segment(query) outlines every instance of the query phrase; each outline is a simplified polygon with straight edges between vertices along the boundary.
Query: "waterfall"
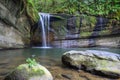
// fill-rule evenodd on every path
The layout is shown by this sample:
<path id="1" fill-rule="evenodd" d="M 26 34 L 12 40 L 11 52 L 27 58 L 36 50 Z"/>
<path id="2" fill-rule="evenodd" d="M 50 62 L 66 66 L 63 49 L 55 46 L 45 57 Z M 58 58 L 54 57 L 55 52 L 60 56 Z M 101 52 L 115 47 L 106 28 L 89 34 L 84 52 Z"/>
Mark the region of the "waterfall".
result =
<path id="1" fill-rule="evenodd" d="M 48 34 L 49 36 L 50 23 L 50 14 L 46 13 L 39 13 L 41 26 L 42 28 L 42 47 L 44 48 L 48 48 L 49 46 L 49 38 Z M 47 36 L 47 37 L 46 38 L 46 36 Z"/>

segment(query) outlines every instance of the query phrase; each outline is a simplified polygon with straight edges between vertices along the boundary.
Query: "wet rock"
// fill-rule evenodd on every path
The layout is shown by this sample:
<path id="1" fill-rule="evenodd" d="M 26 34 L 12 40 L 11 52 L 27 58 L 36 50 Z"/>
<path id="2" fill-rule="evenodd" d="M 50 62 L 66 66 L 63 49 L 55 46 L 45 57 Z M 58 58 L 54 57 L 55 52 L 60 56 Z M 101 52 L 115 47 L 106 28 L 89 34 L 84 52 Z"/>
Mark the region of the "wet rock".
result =
<path id="1" fill-rule="evenodd" d="M 90 80 L 88 77 L 84 76 L 80 76 L 80 77 L 85 79 L 86 80 Z"/>
<path id="2" fill-rule="evenodd" d="M 68 74 L 61 74 L 64 78 L 71 79 L 72 77 L 72 75 Z"/>
<path id="3" fill-rule="evenodd" d="M 53 78 L 50 72 L 44 67 L 38 64 L 34 65 L 36 66 L 31 67 L 30 68 L 28 64 L 23 64 L 21 65 L 20 65 L 11 73 L 7 76 L 6 76 L 4 80 L 53 80 Z"/>
<path id="4" fill-rule="evenodd" d="M 9 64 L 7 63 L 0 63 L 0 66 Z"/>
<path id="5" fill-rule="evenodd" d="M 74 67 L 75 68 L 84 70 L 90 72 L 94 74 L 98 74 L 99 75 L 108 77 L 112 78 L 116 78 L 120 77 L 120 55 L 118 54 L 113 53 L 104 51 L 91 50 L 87 50 L 85 51 L 69 51 L 63 54 L 62 59 L 63 64 L 64 64 L 70 67 Z"/>

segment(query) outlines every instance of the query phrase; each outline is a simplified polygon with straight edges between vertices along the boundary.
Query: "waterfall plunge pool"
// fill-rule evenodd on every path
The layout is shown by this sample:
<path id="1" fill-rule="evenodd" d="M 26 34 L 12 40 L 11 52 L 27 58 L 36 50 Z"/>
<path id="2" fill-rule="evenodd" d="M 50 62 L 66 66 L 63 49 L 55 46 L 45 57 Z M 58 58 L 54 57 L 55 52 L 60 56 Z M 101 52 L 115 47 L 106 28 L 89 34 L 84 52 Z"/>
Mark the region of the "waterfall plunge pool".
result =
<path id="1" fill-rule="evenodd" d="M 44 48 L 46 49 L 42 48 L 38 48 L 37 46 L 37 48 L 33 47 L 35 48 L 24 49 L 8 50 L 1 50 L 0 53 L 0 80 L 2 80 L 6 74 L 7 75 L 12 70 L 19 65 L 26 62 L 25 61 L 25 60 L 30 57 L 34 56 L 37 61 L 38 62 L 42 65 L 48 68 L 48 71 L 50 68 L 50 72 L 51 71 L 50 67 L 54 69 L 55 66 L 60 67 L 62 66 L 61 57 L 64 52 L 71 50 L 100 50 L 112 52 L 120 54 L 120 49 L 112 48 L 96 48 L 98 47 L 92 48 L 46 48 L 48 49 Z M 64 69 L 63 70 L 64 72 Z M 54 72 L 53 73 L 54 75 Z"/>

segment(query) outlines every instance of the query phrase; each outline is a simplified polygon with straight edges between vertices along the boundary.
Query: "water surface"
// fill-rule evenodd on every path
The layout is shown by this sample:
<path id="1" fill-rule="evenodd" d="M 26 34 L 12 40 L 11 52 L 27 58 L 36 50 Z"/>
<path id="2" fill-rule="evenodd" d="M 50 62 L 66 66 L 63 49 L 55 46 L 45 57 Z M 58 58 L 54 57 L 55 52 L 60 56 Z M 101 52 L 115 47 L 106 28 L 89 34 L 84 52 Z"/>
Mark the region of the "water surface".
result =
<path id="1" fill-rule="evenodd" d="M 89 50 L 87 49 L 92 50 L 99 50 L 112 52 L 120 54 L 120 49 L 110 48 L 49 48 L 45 49 L 41 48 L 31 48 L 29 49 L 25 49 L 9 50 L 1 50 L 0 53 L 0 80 L 12 70 L 20 64 L 25 63 L 25 60 L 30 57 L 34 56 L 37 61 L 42 65 L 45 66 L 49 66 L 51 67 L 56 65 L 59 66 L 62 64 L 61 61 L 61 57 L 64 52 L 71 50 Z"/>

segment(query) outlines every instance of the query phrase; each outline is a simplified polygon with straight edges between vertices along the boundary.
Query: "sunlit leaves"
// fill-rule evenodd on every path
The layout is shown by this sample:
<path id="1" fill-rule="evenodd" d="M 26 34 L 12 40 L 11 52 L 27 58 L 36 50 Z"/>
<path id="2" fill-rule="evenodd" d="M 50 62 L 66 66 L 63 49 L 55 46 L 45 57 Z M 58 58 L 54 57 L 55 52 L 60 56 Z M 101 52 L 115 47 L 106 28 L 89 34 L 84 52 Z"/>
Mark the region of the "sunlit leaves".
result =
<path id="1" fill-rule="evenodd" d="M 29 67 L 31 68 L 36 65 L 37 65 L 37 63 L 35 59 L 29 58 L 27 59 L 26 60 L 26 61 Z"/>
<path id="2" fill-rule="evenodd" d="M 113 16 L 117 16 L 112 14 L 114 14 L 117 14 L 118 16 L 118 12 L 120 9 L 120 0 L 32 0 L 27 0 L 30 2 L 28 3 L 33 3 L 33 1 L 34 1 L 35 5 L 35 8 L 40 12 L 56 13 L 64 13 L 71 14 L 75 15 L 77 11 L 78 12 L 81 14 L 85 13 L 86 14 L 94 15 L 107 16 L 112 15 L 111 18 Z"/>

